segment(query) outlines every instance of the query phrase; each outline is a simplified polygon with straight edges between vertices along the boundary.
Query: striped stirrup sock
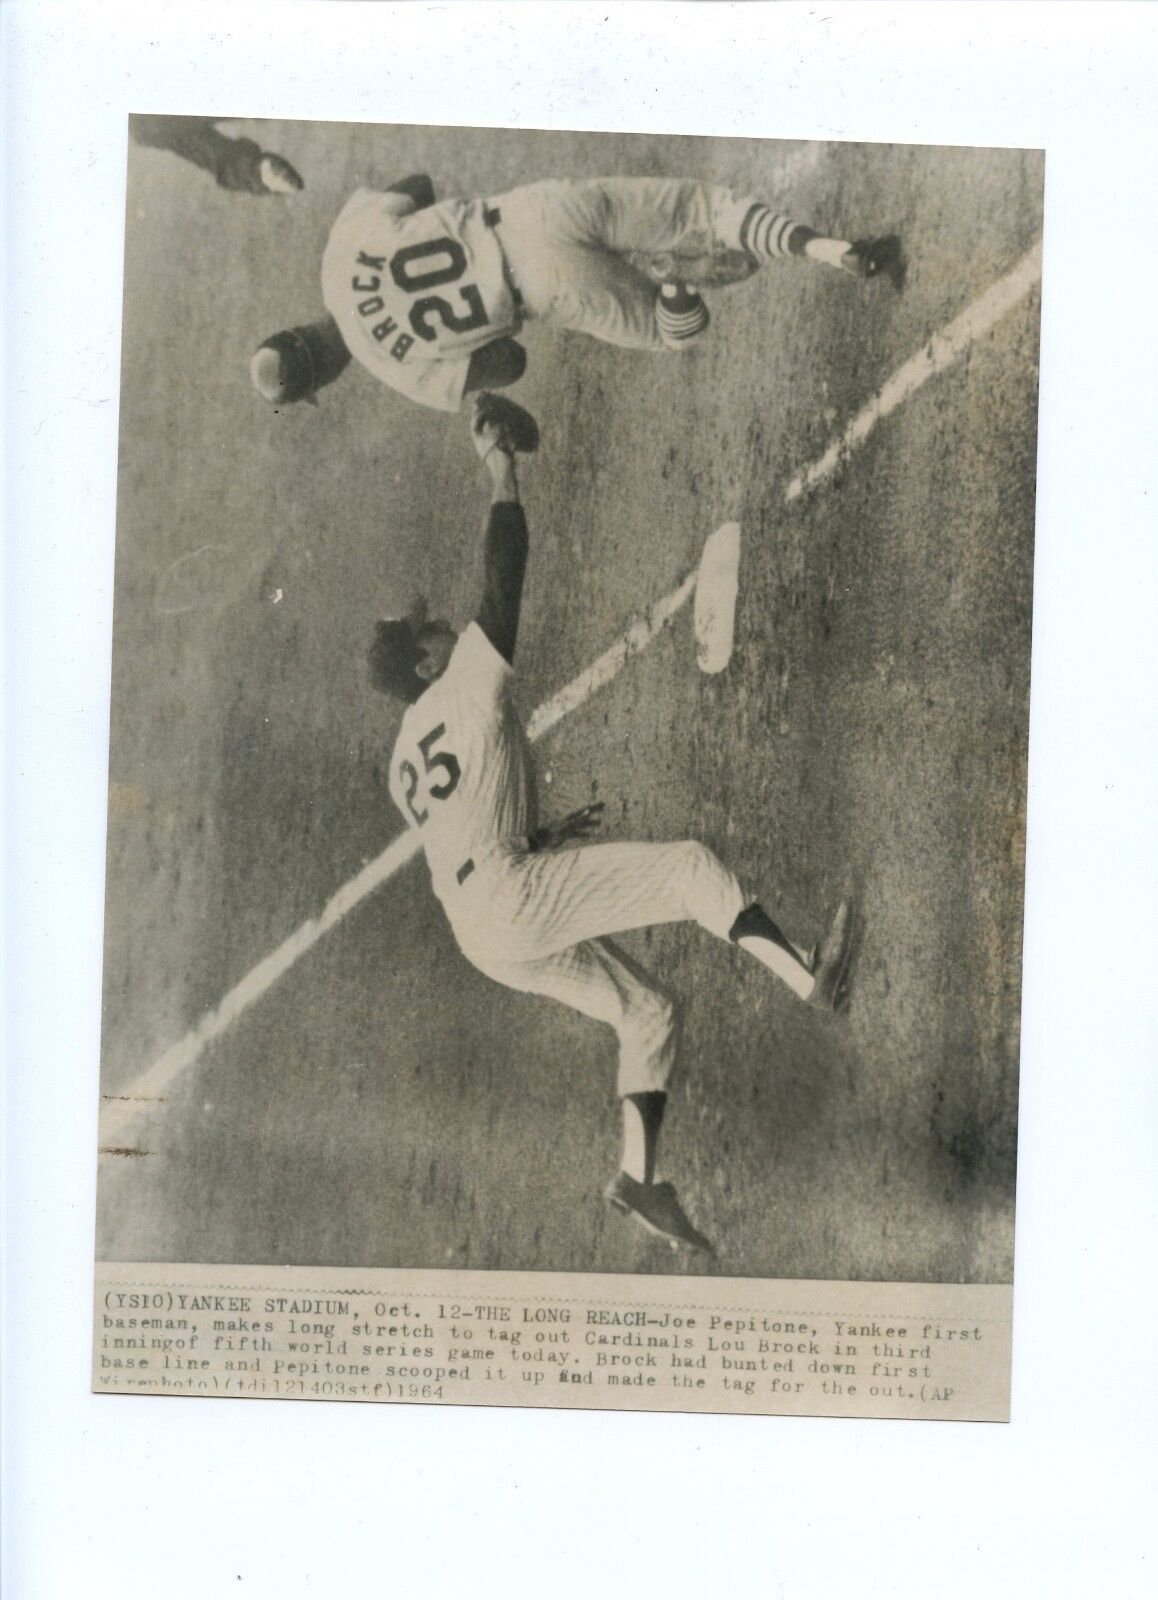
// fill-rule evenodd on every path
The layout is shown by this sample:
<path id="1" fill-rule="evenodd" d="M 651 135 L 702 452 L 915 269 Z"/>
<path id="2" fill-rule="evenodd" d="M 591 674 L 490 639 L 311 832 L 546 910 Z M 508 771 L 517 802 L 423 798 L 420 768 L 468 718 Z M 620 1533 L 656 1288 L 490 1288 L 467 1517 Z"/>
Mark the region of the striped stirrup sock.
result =
<path id="1" fill-rule="evenodd" d="M 676 283 L 662 285 L 656 305 L 656 321 L 663 344 L 672 349 L 684 349 L 697 340 L 706 330 L 710 321 L 710 315 L 706 304 L 696 290 L 688 286 Z"/>
<path id="2" fill-rule="evenodd" d="M 849 241 L 835 239 L 819 234 L 816 230 L 785 215 L 774 213 L 762 203 L 755 203 L 746 214 L 740 229 L 740 245 L 755 260 L 773 259 L 790 255 L 805 256 L 835 268 L 842 268 L 844 256 L 850 247 Z"/>

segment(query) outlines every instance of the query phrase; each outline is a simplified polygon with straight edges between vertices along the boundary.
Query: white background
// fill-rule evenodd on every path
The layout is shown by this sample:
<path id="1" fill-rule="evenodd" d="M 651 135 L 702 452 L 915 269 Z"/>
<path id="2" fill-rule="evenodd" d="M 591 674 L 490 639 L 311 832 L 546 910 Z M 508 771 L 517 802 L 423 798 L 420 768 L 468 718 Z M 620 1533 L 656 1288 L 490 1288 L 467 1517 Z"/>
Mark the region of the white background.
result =
<path id="1" fill-rule="evenodd" d="M 5 623 L 6 1259 L 5 1594 L 15 1600 L 146 1592 L 160 1596 L 494 1595 L 545 1586 L 556 1595 L 761 1595 L 775 1600 L 1028 1594 L 1127 1598 L 1155 1591 L 1157 1101 L 1155 787 L 1158 177 L 1158 11 L 1142 6 L 507 4 L 54 5 L 13 0 L 4 6 Z M 700 1418 L 91 1397 L 88 1376 L 125 131 L 129 110 L 1031 146 L 1048 149 L 1013 1419 L 1011 1426 Z"/>

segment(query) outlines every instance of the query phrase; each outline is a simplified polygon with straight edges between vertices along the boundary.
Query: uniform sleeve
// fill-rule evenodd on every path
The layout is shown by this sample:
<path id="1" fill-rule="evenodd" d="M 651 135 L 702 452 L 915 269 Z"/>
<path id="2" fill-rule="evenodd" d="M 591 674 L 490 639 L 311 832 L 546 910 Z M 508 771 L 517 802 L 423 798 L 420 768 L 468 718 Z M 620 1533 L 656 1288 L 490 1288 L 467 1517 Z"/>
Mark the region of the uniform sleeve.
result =
<path id="1" fill-rule="evenodd" d="M 487 637 L 477 622 L 472 622 L 463 632 L 455 647 L 443 681 L 453 685 L 455 692 L 464 698 L 484 707 L 492 706 L 504 692 L 511 676 L 511 668 Z"/>
<path id="2" fill-rule="evenodd" d="M 484 595 L 478 618 L 478 625 L 494 649 L 508 664 L 513 663 L 528 550 L 528 531 L 523 507 L 515 501 L 501 501 L 492 505 L 486 534 Z"/>

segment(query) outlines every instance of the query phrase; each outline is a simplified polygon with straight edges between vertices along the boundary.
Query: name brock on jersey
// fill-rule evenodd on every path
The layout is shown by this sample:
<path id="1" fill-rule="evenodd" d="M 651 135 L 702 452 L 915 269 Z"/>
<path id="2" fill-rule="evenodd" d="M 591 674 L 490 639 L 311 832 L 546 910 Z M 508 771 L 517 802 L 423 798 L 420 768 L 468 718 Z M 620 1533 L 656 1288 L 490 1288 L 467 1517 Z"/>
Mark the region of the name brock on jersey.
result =
<path id="1" fill-rule="evenodd" d="M 479 288 L 474 284 L 459 285 L 456 291 L 465 306 L 462 313 L 443 296 L 422 292 L 457 282 L 467 270 L 467 253 L 460 242 L 446 235 L 401 247 L 389 257 L 375 256 L 362 249 L 358 250 L 350 288 L 360 297 L 355 304 L 359 316 L 368 319 L 387 313 L 369 326 L 374 339 L 382 344 L 396 334 L 388 354 L 401 362 L 418 338 L 433 344 L 439 340 L 441 328 L 449 333 L 465 335 L 488 326 L 490 321 Z M 380 292 L 386 273 L 399 291 L 415 297 L 409 308 L 408 319 L 412 333 L 402 331 L 395 317 L 387 312 L 386 303 Z"/>

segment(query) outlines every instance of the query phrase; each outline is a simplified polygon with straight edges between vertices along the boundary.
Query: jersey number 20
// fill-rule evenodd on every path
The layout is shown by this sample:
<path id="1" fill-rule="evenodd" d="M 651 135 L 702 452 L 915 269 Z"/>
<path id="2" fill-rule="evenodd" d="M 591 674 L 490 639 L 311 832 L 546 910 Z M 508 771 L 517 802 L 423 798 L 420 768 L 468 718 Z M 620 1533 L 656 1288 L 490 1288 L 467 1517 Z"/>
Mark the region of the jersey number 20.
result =
<path id="1" fill-rule="evenodd" d="M 441 723 L 417 742 L 422 755 L 427 782 L 425 788 L 429 798 L 443 800 L 449 797 L 457 786 L 461 775 L 460 765 L 456 757 L 448 751 L 435 751 L 432 747 L 446 732 L 445 723 Z M 402 761 L 399 769 L 406 805 L 417 826 L 422 826 L 429 815 L 428 810 L 418 808 L 415 802 L 419 783 L 419 775 L 414 765 L 408 761 Z M 438 783 L 430 782 L 431 774 L 440 770 L 445 773 L 445 777 Z"/>
<path id="2" fill-rule="evenodd" d="M 397 287 L 410 294 L 457 281 L 466 270 L 467 262 L 465 251 L 459 242 L 447 236 L 403 247 L 393 255 L 389 264 L 391 276 Z M 488 325 L 489 320 L 479 289 L 473 284 L 466 284 L 457 290 L 469 314 L 461 315 L 448 300 L 438 295 L 423 295 L 411 305 L 409 320 L 416 335 L 428 342 L 438 338 L 438 328 L 431 325 L 433 321 L 456 333 L 465 333 Z M 420 264 L 428 261 L 432 263 L 422 270 Z"/>

